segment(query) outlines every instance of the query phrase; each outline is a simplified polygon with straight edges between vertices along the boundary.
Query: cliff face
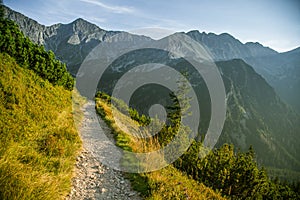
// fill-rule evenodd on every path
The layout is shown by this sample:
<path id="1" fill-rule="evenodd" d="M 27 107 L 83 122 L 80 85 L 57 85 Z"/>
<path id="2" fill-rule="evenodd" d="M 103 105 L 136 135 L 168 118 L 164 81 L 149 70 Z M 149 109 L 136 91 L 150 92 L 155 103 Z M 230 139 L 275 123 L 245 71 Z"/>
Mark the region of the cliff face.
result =
<path id="1" fill-rule="evenodd" d="M 46 26 L 40 24 L 36 21 L 25 16 L 15 11 L 14 11 L 7 7 L 3 6 L 4 8 L 4 16 L 16 22 L 23 33 L 27 36 L 35 43 L 39 44 L 44 45 L 44 39 L 43 35 L 46 28 Z"/>

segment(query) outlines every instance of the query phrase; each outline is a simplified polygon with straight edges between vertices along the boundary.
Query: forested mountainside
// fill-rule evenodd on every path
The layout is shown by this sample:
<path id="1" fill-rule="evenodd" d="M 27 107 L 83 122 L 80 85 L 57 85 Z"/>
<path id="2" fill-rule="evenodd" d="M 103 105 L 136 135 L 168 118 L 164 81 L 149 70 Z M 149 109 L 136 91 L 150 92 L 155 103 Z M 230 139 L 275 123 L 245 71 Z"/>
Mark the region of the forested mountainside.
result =
<path id="1" fill-rule="evenodd" d="M 251 65 L 256 66 L 256 71 L 264 76 L 269 83 L 274 87 L 276 91 L 282 99 L 287 103 L 291 105 L 293 109 L 300 113 L 300 96 L 299 92 L 300 84 L 300 48 L 293 49 L 294 50 L 276 55 L 268 55 L 255 58 L 250 58 L 246 59 L 248 63 L 251 63 Z"/>

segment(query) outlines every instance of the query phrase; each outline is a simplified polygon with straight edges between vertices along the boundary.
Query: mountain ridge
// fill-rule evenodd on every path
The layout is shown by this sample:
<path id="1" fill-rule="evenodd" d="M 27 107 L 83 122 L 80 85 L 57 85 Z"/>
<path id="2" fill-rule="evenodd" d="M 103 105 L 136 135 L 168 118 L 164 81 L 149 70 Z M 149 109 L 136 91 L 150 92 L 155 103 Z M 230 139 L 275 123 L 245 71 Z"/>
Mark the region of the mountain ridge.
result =
<path id="1" fill-rule="evenodd" d="M 300 80 L 300 76 L 294 76 L 300 73 L 299 67 L 300 61 L 297 59 L 300 55 L 299 47 L 293 50 L 287 52 L 279 53 L 267 47 L 265 47 L 258 43 L 253 43 L 249 42 L 244 44 L 234 38 L 225 39 L 215 34 L 203 34 L 198 31 L 188 32 L 187 34 L 198 42 L 205 46 L 206 48 L 211 54 L 214 60 L 219 61 L 228 60 L 238 58 L 242 59 L 254 68 L 256 72 L 263 76 L 267 81 L 274 88 L 281 98 L 283 100 L 290 105 L 300 113 L 300 97 L 297 93 L 297 88 L 299 88 Z"/>
<path id="2" fill-rule="evenodd" d="M 259 54 L 254 51 L 259 48 L 259 49 L 260 54 L 262 52 L 266 55 L 277 54 L 278 52 L 268 47 L 266 47 L 261 44 L 257 42 L 252 42 L 242 43 L 242 42 L 231 35 L 227 33 L 216 34 L 214 33 L 208 33 L 204 32 L 200 33 L 200 31 L 196 30 L 195 30 L 185 33 L 194 39 L 207 47 L 209 51 L 211 51 L 214 59 L 217 61 L 226 60 L 237 58 L 242 58 L 258 56 L 256 55 Z M 230 47 L 226 50 L 230 52 L 224 53 L 225 52 L 220 52 L 222 49 L 224 45 Z M 240 50 L 239 52 L 235 52 L 233 49 Z M 212 45 L 214 45 L 214 48 L 212 48 Z M 234 49 L 232 47 L 236 47 Z M 238 55 L 238 53 L 240 54 L 242 55 Z"/>

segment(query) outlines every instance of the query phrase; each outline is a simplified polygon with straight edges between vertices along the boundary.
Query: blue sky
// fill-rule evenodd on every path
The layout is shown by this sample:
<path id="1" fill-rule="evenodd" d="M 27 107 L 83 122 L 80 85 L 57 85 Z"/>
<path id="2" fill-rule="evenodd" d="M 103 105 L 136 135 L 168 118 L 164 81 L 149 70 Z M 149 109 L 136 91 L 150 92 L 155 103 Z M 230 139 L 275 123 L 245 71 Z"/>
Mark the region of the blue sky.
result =
<path id="1" fill-rule="evenodd" d="M 176 31 L 184 31 L 195 30 L 218 33 L 226 32 L 231 34 L 242 42 L 249 42 L 247 41 L 259 42 L 280 52 L 287 51 L 300 46 L 300 0 L 4 0 L 4 4 L 15 10 L 24 14 L 44 25 L 51 25 L 57 23 L 68 23 L 80 17 L 98 25 L 100 27 L 107 30 L 120 30 L 149 35 L 155 38 L 158 38 Z"/>

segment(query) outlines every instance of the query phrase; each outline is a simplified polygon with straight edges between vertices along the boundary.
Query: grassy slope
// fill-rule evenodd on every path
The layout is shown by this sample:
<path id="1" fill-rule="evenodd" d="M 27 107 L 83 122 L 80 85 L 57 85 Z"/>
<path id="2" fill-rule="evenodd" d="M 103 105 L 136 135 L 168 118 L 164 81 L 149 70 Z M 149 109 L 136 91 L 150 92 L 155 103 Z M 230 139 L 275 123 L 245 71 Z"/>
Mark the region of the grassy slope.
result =
<path id="1" fill-rule="evenodd" d="M 81 145 L 81 143 L 73 123 L 72 111 L 71 92 L 64 89 L 60 86 L 53 86 L 48 82 L 43 80 L 31 71 L 18 66 L 14 60 L 5 54 L 0 54 L 0 199 L 62 199 L 69 191 L 71 184 L 72 171 L 75 161 L 75 157 Z"/>
<path id="2" fill-rule="evenodd" d="M 169 166 L 160 170 L 153 172 L 149 173 L 135 174 L 128 174 L 129 179 L 131 179 L 132 183 L 134 189 L 142 193 L 143 196 L 147 199 L 225 199 L 219 194 L 202 184 L 197 182 L 191 178 L 190 178 L 175 168 L 171 164 Z M 116 144 L 124 149 L 136 151 L 143 151 L 146 149 L 141 149 L 138 141 L 129 134 L 125 133 L 118 128 L 113 119 L 110 105 L 100 99 L 97 98 L 97 102 L 96 106 L 98 111 L 106 122 L 114 131 L 116 140 Z M 128 119 L 122 114 L 117 111 L 114 119 L 121 120 L 127 124 L 128 131 L 133 127 L 129 125 L 135 122 L 127 117 Z"/>

